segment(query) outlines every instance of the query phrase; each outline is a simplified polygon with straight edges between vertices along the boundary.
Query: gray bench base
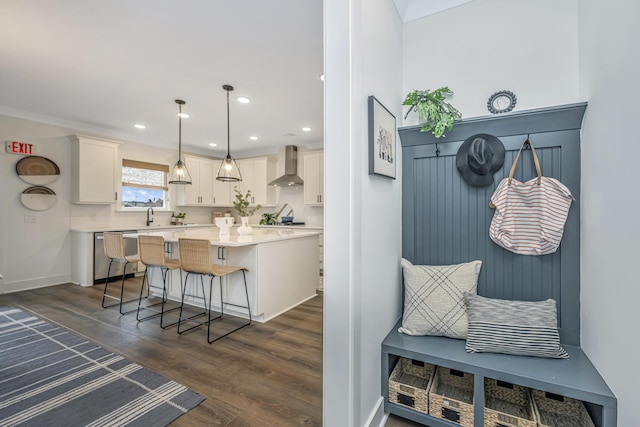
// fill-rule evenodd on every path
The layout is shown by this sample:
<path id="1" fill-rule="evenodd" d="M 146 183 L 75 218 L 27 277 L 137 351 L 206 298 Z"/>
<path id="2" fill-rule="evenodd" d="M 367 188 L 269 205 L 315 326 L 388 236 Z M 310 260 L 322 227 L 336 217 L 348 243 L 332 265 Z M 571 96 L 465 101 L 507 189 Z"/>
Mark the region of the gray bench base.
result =
<path id="1" fill-rule="evenodd" d="M 465 341 L 441 337 L 420 337 L 410 336 L 397 332 L 400 320 L 382 342 L 382 391 L 386 411 L 428 426 L 441 427 L 456 425 L 389 402 L 388 389 L 388 380 L 393 368 L 400 357 L 409 358 L 474 374 L 474 424 L 481 427 L 484 422 L 484 377 L 491 378 L 584 401 L 597 427 L 615 427 L 617 423 L 617 399 L 580 347 L 562 345 L 570 355 L 570 359 L 553 359 L 486 353 L 466 353 L 465 348 Z"/>

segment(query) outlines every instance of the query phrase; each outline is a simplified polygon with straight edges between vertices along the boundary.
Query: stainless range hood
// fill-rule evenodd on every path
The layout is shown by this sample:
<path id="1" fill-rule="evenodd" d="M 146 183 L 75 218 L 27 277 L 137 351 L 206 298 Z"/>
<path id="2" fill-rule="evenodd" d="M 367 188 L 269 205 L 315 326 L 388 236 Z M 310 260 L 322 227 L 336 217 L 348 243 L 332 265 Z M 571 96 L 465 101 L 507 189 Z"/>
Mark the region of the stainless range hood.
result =
<path id="1" fill-rule="evenodd" d="M 303 181 L 297 174 L 297 160 L 298 158 L 297 147 L 293 145 L 287 145 L 285 148 L 285 171 L 284 175 L 270 182 L 269 185 L 282 187 L 295 186 L 299 186 L 303 185 Z"/>

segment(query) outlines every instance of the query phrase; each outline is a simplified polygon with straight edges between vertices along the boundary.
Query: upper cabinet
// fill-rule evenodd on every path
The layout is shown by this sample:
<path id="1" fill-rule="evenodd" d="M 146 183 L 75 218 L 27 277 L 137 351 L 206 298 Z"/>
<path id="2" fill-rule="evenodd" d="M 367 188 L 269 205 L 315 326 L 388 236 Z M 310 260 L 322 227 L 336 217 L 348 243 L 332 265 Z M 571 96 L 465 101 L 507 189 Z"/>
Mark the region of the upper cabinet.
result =
<path id="1" fill-rule="evenodd" d="M 276 200 L 276 188 L 267 184 L 275 178 L 275 162 L 265 157 L 259 158 L 250 158 L 237 161 L 242 177 L 242 181 L 234 184 L 244 194 L 251 189 L 251 200 L 250 206 L 254 206 L 258 205 L 265 206 L 275 206 Z M 232 186 L 232 198 L 236 197 Z"/>
<path id="2" fill-rule="evenodd" d="M 71 177 L 72 203 L 78 203 L 95 204 L 116 203 L 119 197 L 117 179 L 119 175 L 118 171 L 118 148 L 120 143 L 115 141 L 81 135 L 74 135 L 70 138 L 72 143 L 71 156 Z"/>
<path id="3" fill-rule="evenodd" d="M 234 187 L 236 186 L 244 193 L 250 189 L 252 194 L 251 207 L 259 204 L 263 206 L 275 206 L 275 188 L 267 185 L 274 177 L 275 171 L 275 164 L 266 158 L 255 158 L 236 160 L 242 174 L 243 180 L 236 183 L 219 181 L 215 179 L 221 160 L 213 160 L 185 154 L 184 161 L 192 178 L 192 184 L 181 186 L 177 191 L 177 206 L 194 206 L 223 207 L 232 206 L 235 198 Z"/>
<path id="4" fill-rule="evenodd" d="M 177 191 L 177 205 L 184 206 L 214 206 L 213 185 L 215 170 L 214 172 L 215 161 L 210 159 L 187 155 L 183 158 L 192 179 L 192 185 L 181 185 Z"/>
<path id="5" fill-rule="evenodd" d="M 303 163 L 304 169 L 303 173 L 304 187 L 304 204 L 309 205 L 322 206 L 324 202 L 324 156 L 323 152 L 308 152 L 303 155 Z"/>

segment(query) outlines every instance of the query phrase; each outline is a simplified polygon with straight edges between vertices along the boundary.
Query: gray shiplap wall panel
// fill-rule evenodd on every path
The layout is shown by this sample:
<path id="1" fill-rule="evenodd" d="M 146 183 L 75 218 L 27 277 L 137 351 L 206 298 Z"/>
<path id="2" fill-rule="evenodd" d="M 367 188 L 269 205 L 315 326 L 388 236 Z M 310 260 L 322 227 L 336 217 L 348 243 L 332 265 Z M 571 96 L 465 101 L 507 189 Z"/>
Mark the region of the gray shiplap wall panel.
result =
<path id="1" fill-rule="evenodd" d="M 567 186 L 578 201 L 580 194 L 580 164 L 579 131 L 586 103 L 580 108 L 573 104 L 565 110 L 559 107 L 514 115 L 490 117 L 481 120 L 475 119 L 468 123 L 470 133 L 465 131 L 465 121 L 456 125 L 456 134 L 461 140 L 444 142 L 426 135 L 415 135 L 416 130 L 400 131 L 403 144 L 403 256 L 415 264 L 452 264 L 479 259 L 483 261 L 478 287 L 478 294 L 496 298 L 535 301 L 554 298 L 558 306 L 558 322 L 562 342 L 573 345 L 580 345 L 580 327 L 579 202 L 572 203 L 561 246 L 556 253 L 543 256 L 523 256 L 512 253 L 494 244 L 487 235 L 493 214 L 487 203 L 501 179 L 507 177 L 512 163 L 522 142 L 527 138 L 527 133 L 518 133 L 518 127 L 525 123 L 526 130 L 535 129 L 539 132 L 529 135 L 540 160 L 543 175 L 557 179 Z M 483 122 L 502 142 L 507 150 L 504 165 L 495 175 L 491 186 L 481 188 L 469 187 L 461 177 L 455 165 L 455 155 L 465 139 L 483 129 Z M 520 182 L 536 177 L 531 150 L 523 150 L 515 176 Z M 422 144 L 416 142 L 420 136 L 425 140 Z M 404 145 L 406 135 L 410 144 Z M 436 149 L 440 149 L 440 155 L 436 157 Z"/>

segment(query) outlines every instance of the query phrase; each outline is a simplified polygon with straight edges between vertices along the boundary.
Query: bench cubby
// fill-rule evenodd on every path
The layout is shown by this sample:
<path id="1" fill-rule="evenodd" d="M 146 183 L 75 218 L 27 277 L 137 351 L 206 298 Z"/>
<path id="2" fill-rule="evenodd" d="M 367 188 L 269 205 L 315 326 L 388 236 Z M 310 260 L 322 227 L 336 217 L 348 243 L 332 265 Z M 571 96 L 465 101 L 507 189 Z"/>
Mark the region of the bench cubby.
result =
<path id="1" fill-rule="evenodd" d="M 447 368 L 454 369 L 474 375 L 474 426 L 484 426 L 484 378 L 490 378 L 579 400 L 584 403 L 596 427 L 615 427 L 617 420 L 617 399 L 580 347 L 562 345 L 570 355 L 569 359 L 554 359 L 487 353 L 466 353 L 465 348 L 465 341 L 443 337 L 421 336 L 410 336 L 397 332 L 400 322 L 386 336 L 382 344 L 382 390 L 384 399 L 385 411 L 431 427 L 451 427 L 457 424 L 439 419 L 390 402 L 388 394 L 388 379 L 399 358 L 404 357 Z"/>

